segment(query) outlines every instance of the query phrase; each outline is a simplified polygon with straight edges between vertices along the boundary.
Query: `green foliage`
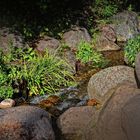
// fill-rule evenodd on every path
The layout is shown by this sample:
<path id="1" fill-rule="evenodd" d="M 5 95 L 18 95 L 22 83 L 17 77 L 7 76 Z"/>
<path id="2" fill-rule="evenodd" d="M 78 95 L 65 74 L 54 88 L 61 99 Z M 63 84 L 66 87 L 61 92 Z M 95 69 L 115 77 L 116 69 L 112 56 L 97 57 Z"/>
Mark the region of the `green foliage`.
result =
<path id="1" fill-rule="evenodd" d="M 92 48 L 92 46 L 88 43 L 83 41 L 78 45 L 78 49 L 76 53 L 76 58 L 82 62 L 83 63 L 88 63 L 88 62 L 92 63 L 92 66 L 95 67 L 104 67 L 106 65 L 106 61 L 104 59 L 103 55 Z"/>
<path id="2" fill-rule="evenodd" d="M 0 70 L 0 82 L 1 80 L 0 87 L 0 96 L 1 98 L 5 98 L 12 97 L 13 94 L 20 94 L 18 93 L 25 94 L 33 95 L 42 94 L 50 94 L 55 93 L 62 87 L 70 86 L 70 85 L 74 83 L 74 80 L 71 71 L 70 73 L 71 68 L 65 61 L 59 58 L 54 55 L 50 55 L 46 49 L 46 53 L 42 56 L 38 56 L 33 49 L 30 48 L 23 51 L 22 49 L 16 49 L 11 48 L 8 54 L 4 55 L 4 54 L 1 50 L 0 57 L 0 61 L 1 65 Z"/>
<path id="3" fill-rule="evenodd" d="M 101 0 L 95 0 L 94 11 L 95 14 L 99 17 L 103 18 L 107 18 L 111 16 L 117 12 L 118 11 L 118 7 L 117 3 L 113 2 L 115 1 Z"/>
<path id="4" fill-rule="evenodd" d="M 13 91 L 13 89 L 8 81 L 8 77 L 7 77 L 6 73 L 3 72 L 0 66 L 0 82 L 1 80 L 0 85 L 0 98 L 8 98 L 12 97 Z"/>
<path id="5" fill-rule="evenodd" d="M 138 36 L 134 37 L 136 38 L 129 39 L 126 45 L 124 50 L 125 56 L 129 64 L 130 65 L 134 67 L 135 65 L 135 58 L 137 53 L 140 52 L 140 35 Z"/>
<path id="6" fill-rule="evenodd" d="M 127 7 L 128 11 L 133 11 L 134 9 L 132 4 L 129 4 L 128 9 Z"/>

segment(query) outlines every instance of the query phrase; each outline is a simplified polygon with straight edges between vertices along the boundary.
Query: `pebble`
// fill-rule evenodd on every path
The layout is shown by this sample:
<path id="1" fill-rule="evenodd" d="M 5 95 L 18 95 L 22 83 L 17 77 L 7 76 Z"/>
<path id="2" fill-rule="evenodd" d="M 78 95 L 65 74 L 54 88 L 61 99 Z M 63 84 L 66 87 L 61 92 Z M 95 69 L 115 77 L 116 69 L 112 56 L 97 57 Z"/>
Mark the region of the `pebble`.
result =
<path id="1" fill-rule="evenodd" d="M 6 99 L 2 101 L 1 100 L 0 107 L 1 109 L 8 108 L 15 106 L 15 101 L 12 99 Z"/>

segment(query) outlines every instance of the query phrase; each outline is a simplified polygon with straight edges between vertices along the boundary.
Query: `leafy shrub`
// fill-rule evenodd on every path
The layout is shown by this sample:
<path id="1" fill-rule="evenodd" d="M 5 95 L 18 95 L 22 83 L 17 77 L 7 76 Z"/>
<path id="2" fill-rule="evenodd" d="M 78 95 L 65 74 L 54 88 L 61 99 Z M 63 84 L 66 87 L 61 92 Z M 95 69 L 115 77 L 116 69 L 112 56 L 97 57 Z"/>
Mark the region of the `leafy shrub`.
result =
<path id="1" fill-rule="evenodd" d="M 0 98 L 3 98 L 8 97 L 6 98 L 12 97 L 13 92 L 13 88 L 11 86 L 8 82 L 8 78 L 6 74 L 7 73 L 4 73 L 0 68 Z"/>
<path id="2" fill-rule="evenodd" d="M 4 55 L 4 54 L 1 50 L 0 57 L 0 61 L 1 65 L 0 70 L 1 71 L 0 76 L 1 83 L 0 84 L 0 96 L 1 98 L 5 98 L 12 97 L 13 94 L 17 94 L 21 93 L 23 96 L 24 92 L 26 94 L 32 95 L 43 94 L 49 94 L 57 92 L 60 88 L 66 86 L 70 86 L 73 82 L 74 81 L 71 71 L 70 73 L 71 68 L 65 61 L 59 58 L 54 55 L 50 55 L 47 50 L 46 53 L 42 56 L 38 56 L 33 49 L 30 48 L 23 51 L 24 50 L 18 49 L 13 49 L 11 48 L 8 54 Z"/>
<path id="3" fill-rule="evenodd" d="M 103 0 L 95 0 L 94 11 L 94 12 L 98 17 L 105 18 L 112 16 L 114 14 L 118 11 L 118 6 L 119 4 L 113 1 Z"/>
<path id="4" fill-rule="evenodd" d="M 140 52 L 140 35 L 138 36 L 134 37 L 136 38 L 129 39 L 125 47 L 124 51 L 125 57 L 127 60 L 129 65 L 134 67 L 135 63 L 135 58 L 137 53 Z"/>
<path id="5" fill-rule="evenodd" d="M 76 58 L 82 62 L 82 63 L 86 63 L 91 62 L 94 67 L 103 67 L 105 66 L 107 61 L 106 62 L 102 54 L 93 49 L 91 45 L 88 43 L 83 41 L 79 43 L 77 52 L 76 53 Z"/>

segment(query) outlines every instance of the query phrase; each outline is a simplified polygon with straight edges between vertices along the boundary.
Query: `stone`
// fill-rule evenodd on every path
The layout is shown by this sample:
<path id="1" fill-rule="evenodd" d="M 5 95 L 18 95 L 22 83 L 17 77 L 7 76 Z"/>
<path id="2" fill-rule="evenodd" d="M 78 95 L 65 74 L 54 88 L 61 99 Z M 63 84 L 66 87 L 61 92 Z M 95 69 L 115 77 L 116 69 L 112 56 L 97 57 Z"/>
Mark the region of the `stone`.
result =
<path id="1" fill-rule="evenodd" d="M 85 28 L 77 27 L 72 28 L 70 31 L 64 33 L 62 37 L 62 42 L 63 40 L 64 44 L 68 45 L 71 49 L 77 49 L 78 44 L 82 41 L 89 42 L 91 42 L 91 38 L 88 32 Z"/>
<path id="2" fill-rule="evenodd" d="M 37 140 L 55 140 L 55 138 L 54 134 L 50 121 L 50 115 L 44 110 L 37 107 L 31 106 L 20 106 L 18 107 L 10 108 L 2 110 L 4 109 L 1 109 L 0 112 L 0 139 L 3 140 L 32 140 L 30 139 Z"/>
<path id="3" fill-rule="evenodd" d="M 138 17 L 138 28 L 140 32 L 140 19 Z"/>
<path id="4" fill-rule="evenodd" d="M 41 53 L 45 52 L 45 51 L 47 48 L 50 54 L 55 54 L 55 53 L 60 45 L 60 43 L 57 39 L 47 36 L 45 36 L 37 42 L 35 43 L 35 47 L 38 52 Z"/>
<path id="5" fill-rule="evenodd" d="M 25 46 L 24 41 L 22 37 L 19 32 L 16 31 L 12 32 L 10 28 L 2 27 L 4 28 L 0 28 L 0 47 L 3 51 L 4 52 L 8 52 L 9 50 L 9 48 L 10 46 L 19 48 L 23 48 Z"/>
<path id="6" fill-rule="evenodd" d="M 75 69 L 75 64 L 77 60 L 76 61 L 76 57 L 75 53 L 70 50 L 66 50 L 65 52 L 62 52 L 62 58 L 66 60 L 66 62 L 72 67 L 72 71 L 74 74 L 76 70 Z"/>
<path id="7" fill-rule="evenodd" d="M 111 19 L 113 23 L 113 26 L 112 26 L 114 29 L 116 33 L 118 43 L 119 42 L 124 42 L 131 38 L 135 37 L 138 33 L 139 34 L 138 16 L 135 12 L 131 11 L 124 11 L 122 12 L 121 12 L 113 16 Z"/>
<path id="8" fill-rule="evenodd" d="M 73 107 L 69 109 L 60 116 L 57 121 L 57 125 L 61 132 L 61 134 L 59 138 L 57 139 L 70 140 L 90 140 L 93 137 L 89 134 L 93 131 L 94 127 L 89 127 L 91 126 L 91 122 L 96 122 L 98 114 L 96 109 L 90 106 L 85 106 L 83 107 Z M 90 139 L 89 138 L 90 136 Z"/>
<path id="9" fill-rule="evenodd" d="M 6 99 L 0 102 L 0 108 L 7 108 L 15 106 L 15 101 L 12 99 Z"/>
<path id="10" fill-rule="evenodd" d="M 139 52 L 136 56 L 135 65 L 135 76 L 138 88 L 140 88 L 140 54 Z"/>
<path id="11" fill-rule="evenodd" d="M 61 101 L 60 97 L 55 95 L 51 95 L 46 99 L 44 99 L 39 102 L 39 106 L 41 106 L 41 108 L 50 108 L 57 104 Z"/>
<path id="12" fill-rule="evenodd" d="M 100 101 L 105 102 L 109 99 L 113 92 L 116 86 L 120 85 L 126 81 L 132 83 L 136 86 L 136 83 L 134 73 L 134 69 L 130 67 L 121 65 L 119 65 L 117 66 L 109 67 L 102 70 L 93 75 L 90 79 L 88 85 L 87 89 L 88 93 L 90 99 L 94 99 L 94 98 Z"/>
<path id="13" fill-rule="evenodd" d="M 62 112 L 63 112 L 72 107 L 74 107 L 82 100 L 78 99 L 66 99 L 62 102 L 61 102 L 56 106 L 57 110 L 61 111 Z"/>
<path id="14" fill-rule="evenodd" d="M 134 139 L 128 139 L 125 129 L 122 128 L 123 123 L 122 120 L 122 115 L 121 111 L 127 102 L 131 99 L 136 95 L 140 95 L 140 90 L 135 88 L 131 85 L 131 86 L 126 84 L 119 87 L 117 89 L 112 96 L 106 103 L 103 107 L 102 110 L 99 115 L 97 125 L 96 123 L 96 127 L 93 132 L 93 139 L 96 140 L 136 140 Z M 128 126 L 130 125 L 128 124 L 127 124 Z M 130 134 L 131 136 L 131 131 Z M 128 123 L 130 123 L 129 121 Z"/>
<path id="15" fill-rule="evenodd" d="M 140 132 L 139 134 L 140 126 L 140 94 L 136 95 L 127 102 L 124 106 L 121 111 L 121 120 L 122 128 L 125 132 L 125 133 L 129 140 L 139 140 L 140 138 Z"/>
<path id="16" fill-rule="evenodd" d="M 116 34 L 114 30 L 111 25 L 108 24 L 108 25 L 103 26 L 101 29 L 101 34 L 105 37 L 110 41 L 112 42 L 116 42 L 117 39 Z"/>
<path id="17" fill-rule="evenodd" d="M 117 44 L 112 41 L 108 40 L 108 38 L 102 35 L 99 35 L 96 39 L 96 44 L 95 42 L 94 48 L 98 51 L 116 51 L 121 49 Z"/>

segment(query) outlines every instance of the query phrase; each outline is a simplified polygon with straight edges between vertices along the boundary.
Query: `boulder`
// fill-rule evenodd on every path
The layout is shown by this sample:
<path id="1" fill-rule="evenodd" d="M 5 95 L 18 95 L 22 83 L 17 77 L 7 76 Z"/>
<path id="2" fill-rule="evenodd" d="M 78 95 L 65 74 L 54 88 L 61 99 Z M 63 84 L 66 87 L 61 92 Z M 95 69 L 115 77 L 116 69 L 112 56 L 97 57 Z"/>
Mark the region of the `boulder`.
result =
<path id="1" fill-rule="evenodd" d="M 62 53 L 61 57 L 66 60 L 67 63 L 72 67 L 73 71 L 74 74 L 75 72 L 75 66 L 77 59 L 76 61 L 76 56 L 74 52 L 70 50 L 66 50 L 66 51 L 60 53 Z"/>
<path id="2" fill-rule="evenodd" d="M 140 88 L 140 54 L 139 52 L 136 56 L 135 65 L 135 75 L 138 88 Z"/>
<path id="3" fill-rule="evenodd" d="M 106 102 L 109 99 L 113 92 L 116 86 L 120 85 L 125 82 L 129 82 L 136 86 L 136 83 L 134 75 L 134 69 L 130 67 L 121 65 L 116 66 L 110 67 L 109 67 L 102 70 L 93 75 L 90 79 L 88 85 L 87 89 L 88 93 L 90 99 L 94 98 L 100 101 L 102 101 L 102 103 Z"/>
<path id="4" fill-rule="evenodd" d="M 109 40 L 109 41 L 116 42 L 117 39 L 116 34 L 112 26 L 113 25 L 108 25 L 110 24 L 103 26 L 101 29 L 101 34 Z"/>
<path id="5" fill-rule="evenodd" d="M 12 99 L 6 99 L 0 102 L 0 108 L 7 108 L 15 106 L 15 101 Z"/>
<path id="6" fill-rule="evenodd" d="M 35 43 L 35 47 L 38 52 L 41 53 L 45 52 L 45 51 L 47 48 L 50 54 L 54 54 L 57 50 L 57 49 L 60 45 L 60 43 L 57 39 L 47 36 L 45 36 L 37 42 Z"/>
<path id="7" fill-rule="evenodd" d="M 115 51 L 120 50 L 120 48 L 117 44 L 112 41 L 111 41 L 105 36 L 101 34 L 102 35 L 100 35 L 96 38 L 96 42 L 94 46 L 94 48 L 98 51 Z"/>
<path id="8" fill-rule="evenodd" d="M 25 46 L 24 42 L 23 44 L 23 39 L 19 32 L 16 31 L 12 32 L 10 28 L 2 27 L 4 28 L 0 28 L 0 49 L 1 49 L 5 52 L 9 51 L 9 47 L 14 47 L 21 48 Z"/>
<path id="9" fill-rule="evenodd" d="M 93 135 L 93 139 L 96 140 L 134 140 L 136 139 L 132 138 L 129 139 L 127 134 L 126 133 L 125 129 L 122 129 L 126 126 L 122 127 L 123 124 L 122 119 L 122 115 L 121 111 L 124 107 L 127 102 L 133 97 L 136 95 L 140 94 L 140 90 L 135 88 L 132 86 L 126 84 L 121 86 L 116 90 L 112 96 L 106 103 L 103 107 L 103 108 L 99 115 L 98 121 L 94 130 Z M 132 126 L 128 124 L 130 123 L 127 119 L 127 126 L 130 127 Z M 129 134 L 130 136 L 131 134 L 131 130 Z M 130 118 L 132 116 L 131 114 Z"/>
<path id="10" fill-rule="evenodd" d="M 48 113 L 44 110 L 37 107 L 29 106 L 20 106 L 18 107 L 10 108 L 2 110 L 1 108 L 0 113 L 0 139 L 3 140 L 43 140 L 55 140 L 54 132 L 50 123 L 50 117 Z"/>
<path id="11" fill-rule="evenodd" d="M 140 32 L 140 19 L 138 17 L 138 28 Z"/>
<path id="12" fill-rule="evenodd" d="M 111 19 L 113 23 L 113 26 L 115 27 L 113 27 L 116 33 L 117 39 L 117 41 L 124 42 L 131 38 L 135 37 L 138 33 L 139 35 L 139 29 L 138 16 L 135 12 L 131 11 L 125 11 L 121 12 L 113 16 Z"/>
<path id="13" fill-rule="evenodd" d="M 76 48 L 77 50 L 77 45 L 82 41 L 91 42 L 91 38 L 88 32 L 85 28 L 77 27 L 72 28 L 70 31 L 64 33 L 62 39 L 64 43 L 70 47 L 70 48 L 75 50 Z"/>
<path id="14" fill-rule="evenodd" d="M 69 140 L 90 140 L 89 137 L 91 138 L 91 132 L 93 131 L 94 127 L 90 127 L 91 121 L 92 123 L 96 122 L 98 114 L 97 110 L 94 108 L 90 106 L 86 106 L 84 107 L 73 107 L 69 109 L 60 116 L 57 121 L 58 128 L 60 129 L 61 133 L 60 138 L 58 139 Z"/>
<path id="15" fill-rule="evenodd" d="M 140 126 L 140 94 L 136 95 L 128 101 L 122 109 L 121 114 L 121 120 L 122 128 L 125 132 L 125 133 L 129 140 L 139 140 L 140 138 L 140 132 L 139 134 Z"/>

